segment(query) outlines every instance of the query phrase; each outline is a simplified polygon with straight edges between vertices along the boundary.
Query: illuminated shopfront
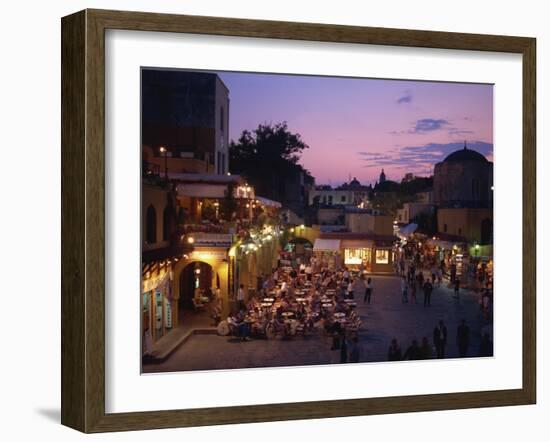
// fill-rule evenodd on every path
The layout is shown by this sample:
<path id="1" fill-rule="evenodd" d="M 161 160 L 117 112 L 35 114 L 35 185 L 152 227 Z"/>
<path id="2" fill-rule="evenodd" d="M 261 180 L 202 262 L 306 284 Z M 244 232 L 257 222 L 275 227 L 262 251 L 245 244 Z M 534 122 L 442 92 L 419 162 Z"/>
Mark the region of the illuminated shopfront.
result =
<path id="1" fill-rule="evenodd" d="M 369 248 L 348 248 L 344 249 L 344 264 L 353 266 L 356 265 L 358 266 L 363 265 L 365 269 L 370 270 L 372 259 L 372 250 L 369 246 Z"/>
<path id="2" fill-rule="evenodd" d="M 141 301 L 142 311 L 142 344 L 144 354 L 151 351 L 152 344 L 172 330 L 174 325 L 173 311 L 173 307 L 174 300 L 172 294 L 172 273 L 168 264 L 146 272 L 142 281 L 142 297 Z"/>
<path id="3" fill-rule="evenodd" d="M 390 264 L 390 250 L 386 249 L 377 249 L 376 252 L 376 264 Z"/>

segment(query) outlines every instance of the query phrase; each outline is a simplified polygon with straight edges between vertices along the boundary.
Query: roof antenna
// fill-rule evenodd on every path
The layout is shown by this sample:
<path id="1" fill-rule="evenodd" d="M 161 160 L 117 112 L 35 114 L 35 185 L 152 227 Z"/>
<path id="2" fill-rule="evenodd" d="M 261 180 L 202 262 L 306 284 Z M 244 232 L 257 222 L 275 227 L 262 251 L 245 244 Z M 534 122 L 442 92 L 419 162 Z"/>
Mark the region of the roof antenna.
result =
<path id="1" fill-rule="evenodd" d="M 465 139 L 464 144 L 464 150 L 468 149 L 467 148 L 467 144 Z"/>

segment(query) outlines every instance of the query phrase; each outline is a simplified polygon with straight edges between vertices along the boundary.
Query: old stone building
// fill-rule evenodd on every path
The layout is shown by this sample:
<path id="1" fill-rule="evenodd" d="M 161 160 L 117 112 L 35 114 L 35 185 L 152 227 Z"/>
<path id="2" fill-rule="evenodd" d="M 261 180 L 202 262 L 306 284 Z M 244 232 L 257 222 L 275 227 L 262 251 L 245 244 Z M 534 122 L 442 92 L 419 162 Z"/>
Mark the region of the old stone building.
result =
<path id="1" fill-rule="evenodd" d="M 493 203 L 492 193 L 493 179 L 493 163 L 489 161 L 481 154 L 468 148 L 465 142 L 463 149 L 454 152 L 447 156 L 444 161 L 436 164 L 434 171 L 434 201 L 437 206 L 447 208 L 491 208 Z"/>
<path id="2" fill-rule="evenodd" d="M 493 163 L 489 161 L 481 154 L 468 148 L 465 143 L 464 148 L 454 152 L 447 156 L 444 161 L 436 164 L 434 172 L 434 201 L 438 208 L 437 215 L 438 233 L 449 234 L 464 238 L 467 242 L 485 245 L 492 244 L 493 238 Z"/>

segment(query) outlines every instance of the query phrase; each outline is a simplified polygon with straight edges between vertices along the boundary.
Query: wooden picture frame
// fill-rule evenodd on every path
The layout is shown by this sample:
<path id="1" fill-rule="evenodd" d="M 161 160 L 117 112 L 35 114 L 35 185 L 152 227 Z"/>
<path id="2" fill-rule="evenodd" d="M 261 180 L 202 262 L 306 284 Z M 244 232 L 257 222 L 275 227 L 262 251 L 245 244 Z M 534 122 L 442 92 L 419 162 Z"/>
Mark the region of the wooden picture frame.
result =
<path id="1" fill-rule="evenodd" d="M 99 432 L 331 417 L 527 404 L 536 403 L 536 152 L 535 148 L 536 98 L 536 42 L 533 38 L 315 24 L 99 10 L 85 10 L 62 18 L 62 404 L 61 419 L 63 424 L 84 432 Z M 105 29 L 115 29 L 315 41 L 516 53 L 523 56 L 523 207 L 523 385 L 519 389 L 356 399 L 197 409 L 107 414 L 105 410 L 105 272 L 104 268 L 105 250 Z"/>

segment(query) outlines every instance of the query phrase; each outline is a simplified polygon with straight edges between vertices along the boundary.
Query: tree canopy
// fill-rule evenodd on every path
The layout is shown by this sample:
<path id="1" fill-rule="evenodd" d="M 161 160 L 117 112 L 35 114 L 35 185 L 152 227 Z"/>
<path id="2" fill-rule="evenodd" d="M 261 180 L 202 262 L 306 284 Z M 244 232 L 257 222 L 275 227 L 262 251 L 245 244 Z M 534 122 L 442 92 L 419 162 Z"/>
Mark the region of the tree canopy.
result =
<path id="1" fill-rule="evenodd" d="M 286 122 L 274 124 L 260 124 L 254 131 L 244 130 L 237 141 L 231 141 L 229 148 L 230 164 L 230 171 L 245 176 L 256 189 L 257 193 L 274 198 L 280 197 L 279 193 L 280 184 L 298 171 L 308 172 L 299 164 L 301 153 L 309 147 L 302 139 L 300 133 L 291 133 Z"/>

